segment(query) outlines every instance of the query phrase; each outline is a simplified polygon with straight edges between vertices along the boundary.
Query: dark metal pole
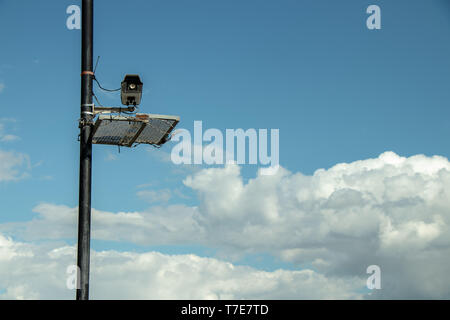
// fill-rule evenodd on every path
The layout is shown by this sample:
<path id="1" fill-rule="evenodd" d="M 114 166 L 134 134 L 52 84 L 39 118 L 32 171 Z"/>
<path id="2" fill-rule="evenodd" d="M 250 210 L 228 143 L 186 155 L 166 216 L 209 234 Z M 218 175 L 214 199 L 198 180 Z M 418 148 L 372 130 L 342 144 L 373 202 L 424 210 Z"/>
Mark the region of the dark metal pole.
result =
<path id="1" fill-rule="evenodd" d="M 77 300 L 89 300 L 89 277 L 90 255 L 90 238 L 91 216 L 91 180 L 92 144 L 90 138 L 93 115 L 92 95 L 93 73 L 93 0 L 82 0 L 82 48 L 81 57 L 81 106 L 80 129 L 80 161 L 79 184 L 79 206 L 78 229 L 78 241 L 77 264 L 79 268 L 78 279 L 78 285 L 76 295 Z"/>

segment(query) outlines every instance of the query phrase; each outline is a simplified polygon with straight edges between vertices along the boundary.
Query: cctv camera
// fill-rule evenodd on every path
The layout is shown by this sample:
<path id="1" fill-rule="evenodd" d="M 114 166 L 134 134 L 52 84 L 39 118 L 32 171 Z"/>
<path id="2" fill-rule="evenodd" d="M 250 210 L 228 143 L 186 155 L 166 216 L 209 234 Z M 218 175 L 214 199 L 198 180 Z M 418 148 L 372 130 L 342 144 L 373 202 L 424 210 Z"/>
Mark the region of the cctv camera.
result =
<path id="1" fill-rule="evenodd" d="M 127 106 L 131 105 L 135 106 L 140 104 L 142 93 L 143 84 L 140 79 L 139 75 L 126 75 L 124 79 L 121 84 L 121 100 L 122 104 Z"/>

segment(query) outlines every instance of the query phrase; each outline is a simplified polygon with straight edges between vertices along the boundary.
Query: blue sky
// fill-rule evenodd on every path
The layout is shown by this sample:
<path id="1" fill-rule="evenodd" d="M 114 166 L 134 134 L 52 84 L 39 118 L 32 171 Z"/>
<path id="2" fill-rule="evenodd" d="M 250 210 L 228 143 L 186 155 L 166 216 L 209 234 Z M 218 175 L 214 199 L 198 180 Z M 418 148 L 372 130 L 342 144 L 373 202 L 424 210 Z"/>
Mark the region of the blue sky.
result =
<path id="1" fill-rule="evenodd" d="M 97 1 L 95 3 L 94 56 L 101 56 L 96 75 L 104 87 L 117 88 L 126 73 L 139 73 L 143 79 L 145 91 L 141 106 L 141 112 L 178 115 L 182 118 L 179 127 L 192 130 L 194 120 L 202 120 L 204 129 L 251 128 L 280 129 L 280 165 L 290 171 L 311 175 L 318 169 L 365 159 L 376 158 L 385 151 L 392 151 L 403 157 L 418 155 L 450 157 L 450 112 L 447 104 L 450 99 L 450 7 L 445 1 L 406 0 L 388 1 L 336 0 L 228 1 L 193 0 L 189 1 Z M 77 141 L 80 95 L 80 30 L 68 30 L 66 8 L 72 4 L 81 5 L 80 1 L 20 1 L 0 0 L 0 105 L 5 132 L 20 138 L 13 141 L 0 143 L 0 150 L 26 155 L 21 169 L 27 176 L 16 181 L 0 181 L 0 223 L 28 221 L 37 216 L 32 209 L 42 202 L 74 208 L 78 203 L 78 168 L 79 146 Z M 202 198 L 183 182 L 187 176 L 208 167 L 179 167 L 163 159 L 174 145 L 169 143 L 159 150 L 141 146 L 131 149 L 94 145 L 92 208 L 111 212 L 139 212 L 155 206 L 185 205 L 201 207 Z M 127 242 L 93 241 L 94 249 L 136 250 L 140 252 L 151 249 L 166 253 L 187 253 L 216 257 L 217 247 L 196 244 L 187 239 L 178 244 L 142 246 Z M 252 252 L 239 257 L 239 263 L 266 270 L 295 269 L 295 265 L 265 252 Z M 373 3 L 379 5 L 382 13 L 382 30 L 366 29 L 366 8 Z M 167 202 L 152 202 L 138 195 L 141 190 L 169 191 L 171 195 Z M 118 105 L 120 94 L 106 94 L 95 88 L 99 99 L 104 105 Z M 243 182 L 256 177 L 257 165 L 244 165 L 241 170 Z"/>

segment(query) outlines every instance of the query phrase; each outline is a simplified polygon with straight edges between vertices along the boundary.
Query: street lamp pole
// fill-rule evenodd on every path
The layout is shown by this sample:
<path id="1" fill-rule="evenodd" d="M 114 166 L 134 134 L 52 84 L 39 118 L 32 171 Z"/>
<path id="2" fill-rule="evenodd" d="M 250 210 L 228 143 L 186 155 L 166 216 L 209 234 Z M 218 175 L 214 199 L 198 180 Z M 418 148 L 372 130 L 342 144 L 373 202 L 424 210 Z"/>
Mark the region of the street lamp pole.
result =
<path id="1" fill-rule="evenodd" d="M 122 102 L 126 107 L 122 108 L 116 107 L 100 107 L 94 108 L 93 99 L 93 79 L 97 82 L 99 88 L 108 91 L 116 91 L 102 88 L 95 78 L 93 70 L 93 8 L 94 0 L 82 0 L 81 79 L 81 111 L 79 124 L 80 132 L 80 154 L 78 224 L 77 263 L 78 264 L 76 300 L 89 300 L 90 237 L 91 225 L 92 144 L 102 144 L 124 146 L 130 147 L 134 144 L 146 143 L 155 146 L 160 146 L 170 140 L 170 134 L 181 119 L 177 116 L 173 116 L 149 114 L 136 114 L 126 117 L 120 115 L 123 111 L 133 112 L 140 103 L 142 94 L 142 83 L 138 75 L 126 75 L 120 89 Z M 94 126 L 94 119 L 97 114 L 98 116 Z M 114 117 L 112 113 L 120 113 Z M 102 115 L 102 113 L 109 113 L 109 115 Z M 122 130 L 117 130 L 118 126 Z"/>
<path id="2" fill-rule="evenodd" d="M 76 297 L 77 300 L 89 300 L 89 278 L 90 256 L 90 239 L 91 217 L 91 182 L 92 160 L 92 146 L 91 135 L 92 123 L 94 115 L 92 95 L 94 74 L 93 71 L 93 0 L 82 0 L 82 19 L 81 86 L 81 105 L 80 128 L 80 161 L 79 184 L 79 204 L 78 227 L 78 244 L 77 259 L 78 273 Z"/>

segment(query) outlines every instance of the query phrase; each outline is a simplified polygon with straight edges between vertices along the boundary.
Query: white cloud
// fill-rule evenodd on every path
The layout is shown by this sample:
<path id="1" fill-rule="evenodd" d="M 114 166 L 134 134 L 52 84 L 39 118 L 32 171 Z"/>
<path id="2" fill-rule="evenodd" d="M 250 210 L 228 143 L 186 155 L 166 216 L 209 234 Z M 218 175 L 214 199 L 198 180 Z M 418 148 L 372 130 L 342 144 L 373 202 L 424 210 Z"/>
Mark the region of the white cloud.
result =
<path id="1" fill-rule="evenodd" d="M 1 136 L 0 139 L 1 142 L 11 142 L 16 141 L 21 139 L 19 137 L 15 135 L 7 134 L 8 135 Z"/>
<path id="2" fill-rule="evenodd" d="M 197 209 L 177 204 L 165 207 L 155 207 L 143 212 L 123 212 L 113 213 L 92 209 L 92 238 L 113 241 L 125 241 L 145 245 L 176 244 L 185 243 L 187 239 L 195 243 L 201 242 L 204 237 L 203 232 L 193 216 L 197 214 Z M 76 239 L 77 209 L 61 205 L 42 203 L 32 210 L 39 215 L 30 221 L 24 222 L 15 222 L 0 224 L 0 232 L 5 232 L 9 234 L 18 236 L 29 241 L 44 239 Z"/>
<path id="3" fill-rule="evenodd" d="M 28 172 L 31 166 L 28 155 L 20 153 L 13 151 L 7 151 L 0 149 L 0 183 L 4 181 L 8 181 L 17 180 L 28 176 Z M 18 136 L 6 133 L 6 127 L 11 124 L 16 122 L 16 120 L 11 118 L 0 118 L 0 142 L 10 142 L 15 141 L 20 139 Z"/>
<path id="4" fill-rule="evenodd" d="M 4 83 L 0 82 L 0 93 L 2 93 L 5 87 Z"/>
<path id="5" fill-rule="evenodd" d="M 339 164 L 327 170 L 319 169 L 311 176 L 291 173 L 281 168 L 275 176 L 259 176 L 244 184 L 238 167 L 233 166 L 223 169 L 206 169 L 185 180 L 185 184 L 197 191 L 201 201 L 199 209 L 199 225 L 210 232 L 208 240 L 229 250 L 245 252 L 270 252 L 299 265 L 312 265 L 323 273 L 337 275 L 355 275 L 371 264 L 380 265 L 384 276 L 384 289 L 377 292 L 375 296 L 393 298 L 425 297 L 432 298 L 450 298 L 450 281 L 448 277 L 450 261 L 450 162 L 445 158 L 419 155 L 408 158 L 401 157 L 392 152 L 385 152 L 379 158 Z"/>
<path id="6" fill-rule="evenodd" d="M 5 133 L 5 128 L 6 126 L 16 122 L 16 120 L 11 118 L 0 118 L 0 142 L 11 142 L 16 141 L 21 139 L 17 136 L 12 134 Z M 2 90 L 1 84 L 0 82 L 0 94 Z"/>
<path id="7" fill-rule="evenodd" d="M 141 190 L 137 192 L 137 196 L 142 199 L 150 203 L 161 202 L 165 203 L 169 201 L 170 200 L 172 196 L 172 192 L 168 189 L 163 189 L 161 190 Z"/>
<path id="8" fill-rule="evenodd" d="M 311 270 L 290 271 L 286 270 L 277 270 L 273 272 L 267 272 L 244 266 L 236 266 L 230 263 L 210 258 L 204 258 L 193 255 L 166 255 L 155 252 L 138 253 L 107 251 L 98 252 L 92 251 L 90 292 L 92 299 L 302 299 L 306 298 L 327 299 L 359 299 L 361 295 L 355 292 L 364 285 L 359 279 L 353 278 L 341 279 L 325 277 Z M 74 264 L 76 256 L 75 248 L 66 246 L 33 245 L 15 242 L 0 235 L 0 249 L 8 250 L 6 260 L 2 250 L 0 257 L 0 288 L 4 292 L 0 297 L 4 299 L 74 299 L 75 292 L 66 288 L 67 279 L 71 275 L 66 273 L 67 267 Z"/>
<path id="9" fill-rule="evenodd" d="M 28 155 L 11 151 L 4 151 L 0 149 L 0 182 L 9 181 L 13 181 L 21 179 L 26 177 L 29 175 L 30 163 Z"/>
<path id="10" fill-rule="evenodd" d="M 201 170 L 184 180 L 184 184 L 197 192 L 200 203 L 199 207 L 176 206 L 154 207 L 145 212 L 113 213 L 93 210 L 93 236 L 97 239 L 123 241 L 151 245 L 194 243 L 221 249 L 226 257 L 251 253 L 268 252 L 301 268 L 308 266 L 320 274 L 344 279 L 355 276 L 366 280 L 366 268 L 373 264 L 380 265 L 382 273 L 382 290 L 374 292 L 371 297 L 388 298 L 450 298 L 450 231 L 450 162 L 444 157 L 419 155 L 406 158 L 387 151 L 377 158 L 338 164 L 327 170 L 319 169 L 311 176 L 290 172 L 282 168 L 273 176 L 259 175 L 245 183 L 237 166 Z M 40 216 L 29 222 L 0 225 L 0 230 L 30 239 L 75 237 L 76 208 L 43 204 L 34 209 Z"/>

